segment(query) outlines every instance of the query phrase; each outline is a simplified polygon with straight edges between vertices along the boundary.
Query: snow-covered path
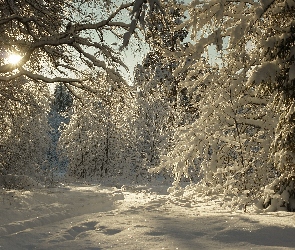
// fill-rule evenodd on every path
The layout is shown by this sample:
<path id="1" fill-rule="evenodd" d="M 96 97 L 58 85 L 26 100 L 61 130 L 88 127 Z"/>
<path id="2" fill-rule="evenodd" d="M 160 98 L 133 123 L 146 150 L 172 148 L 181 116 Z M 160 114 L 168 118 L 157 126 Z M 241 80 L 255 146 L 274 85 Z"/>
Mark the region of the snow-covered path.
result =
<path id="1" fill-rule="evenodd" d="M 295 249 L 295 216 L 291 213 L 284 212 L 256 214 L 249 214 L 227 211 L 212 201 L 205 201 L 191 205 L 180 199 L 173 199 L 167 195 L 163 189 L 159 187 L 157 189 L 140 187 L 119 189 L 109 187 L 76 185 L 49 189 L 41 189 L 33 191 L 15 191 L 3 192 L 0 207 L 1 216 L 0 221 L 0 249 L 15 250 L 26 250 L 31 249 L 50 250 L 85 249 L 89 250 L 108 249 L 236 249 Z"/>

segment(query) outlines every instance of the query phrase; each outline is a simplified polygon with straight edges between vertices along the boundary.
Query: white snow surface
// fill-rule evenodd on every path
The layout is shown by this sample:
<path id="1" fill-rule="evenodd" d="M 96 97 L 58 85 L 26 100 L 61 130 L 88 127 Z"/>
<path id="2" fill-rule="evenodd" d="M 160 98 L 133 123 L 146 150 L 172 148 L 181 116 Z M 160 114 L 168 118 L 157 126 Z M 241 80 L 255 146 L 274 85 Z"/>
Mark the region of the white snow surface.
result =
<path id="1" fill-rule="evenodd" d="M 222 206 L 217 196 L 195 198 L 194 202 L 185 199 L 181 196 L 172 196 L 167 193 L 167 186 L 156 185 L 152 186 L 133 186 L 113 187 L 96 184 L 77 184 L 63 185 L 52 188 L 41 188 L 29 191 L 12 190 L 8 191 L 1 190 L 0 211 L 0 249 L 15 250 L 26 250 L 30 249 L 47 250 L 78 250 L 85 249 L 89 250 L 112 249 L 151 249 L 155 250 L 160 249 L 295 249 L 295 218 L 294 213 L 284 212 L 256 212 L 250 209 L 246 213 L 241 211 L 232 211 Z"/>

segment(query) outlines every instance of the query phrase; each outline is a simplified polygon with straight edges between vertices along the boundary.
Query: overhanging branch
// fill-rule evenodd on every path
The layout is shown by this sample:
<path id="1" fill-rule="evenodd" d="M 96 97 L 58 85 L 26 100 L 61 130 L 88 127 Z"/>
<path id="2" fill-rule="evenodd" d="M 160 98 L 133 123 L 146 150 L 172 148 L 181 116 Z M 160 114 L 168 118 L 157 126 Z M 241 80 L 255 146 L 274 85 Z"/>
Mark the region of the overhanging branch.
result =
<path id="1" fill-rule="evenodd" d="M 20 74 L 26 76 L 31 79 L 34 80 L 39 80 L 48 83 L 58 83 L 56 82 L 65 83 L 81 83 L 87 79 L 83 79 L 67 78 L 57 77 L 53 78 L 42 76 L 44 75 L 35 74 L 26 70 L 22 68 L 19 68 L 20 72 Z"/>

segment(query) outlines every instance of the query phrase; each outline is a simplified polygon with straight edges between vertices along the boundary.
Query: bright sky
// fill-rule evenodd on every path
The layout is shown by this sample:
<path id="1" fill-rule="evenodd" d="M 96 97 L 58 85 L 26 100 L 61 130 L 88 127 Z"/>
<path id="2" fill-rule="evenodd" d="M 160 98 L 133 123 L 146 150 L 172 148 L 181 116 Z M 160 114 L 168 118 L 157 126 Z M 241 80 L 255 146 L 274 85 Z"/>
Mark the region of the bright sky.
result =
<path id="1" fill-rule="evenodd" d="M 123 68 L 123 74 L 128 83 L 131 84 L 133 83 L 133 77 L 134 69 L 136 65 L 141 63 L 144 58 L 146 54 L 149 50 L 148 45 L 146 45 L 143 41 L 141 46 L 135 46 L 137 47 L 135 51 L 132 50 L 135 48 L 131 45 L 133 44 L 131 43 L 128 48 L 124 50 L 123 54 L 125 63 L 128 68 L 129 68 L 129 72 L 126 72 Z M 132 47 L 133 47 L 133 48 L 129 48 Z"/>

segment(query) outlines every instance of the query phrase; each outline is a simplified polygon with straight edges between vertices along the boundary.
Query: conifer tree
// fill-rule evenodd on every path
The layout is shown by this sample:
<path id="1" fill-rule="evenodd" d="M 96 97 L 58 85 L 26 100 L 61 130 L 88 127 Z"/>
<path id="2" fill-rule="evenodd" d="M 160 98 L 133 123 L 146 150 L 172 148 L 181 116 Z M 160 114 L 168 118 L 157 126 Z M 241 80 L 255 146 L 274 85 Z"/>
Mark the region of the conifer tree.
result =
<path id="1" fill-rule="evenodd" d="M 61 135 L 63 131 L 64 124 L 68 124 L 71 118 L 73 99 L 69 91 L 64 84 L 60 83 L 55 86 L 55 87 L 50 107 L 50 111 L 48 115 L 48 121 L 51 128 L 49 135 L 51 139 L 50 148 L 48 154 L 48 163 L 46 167 L 47 174 L 51 174 L 51 179 L 53 174 L 60 174 L 66 172 L 67 163 L 67 159 L 61 159 L 61 153 L 57 148 L 58 142 Z M 50 180 L 53 181 L 53 179 Z"/>

